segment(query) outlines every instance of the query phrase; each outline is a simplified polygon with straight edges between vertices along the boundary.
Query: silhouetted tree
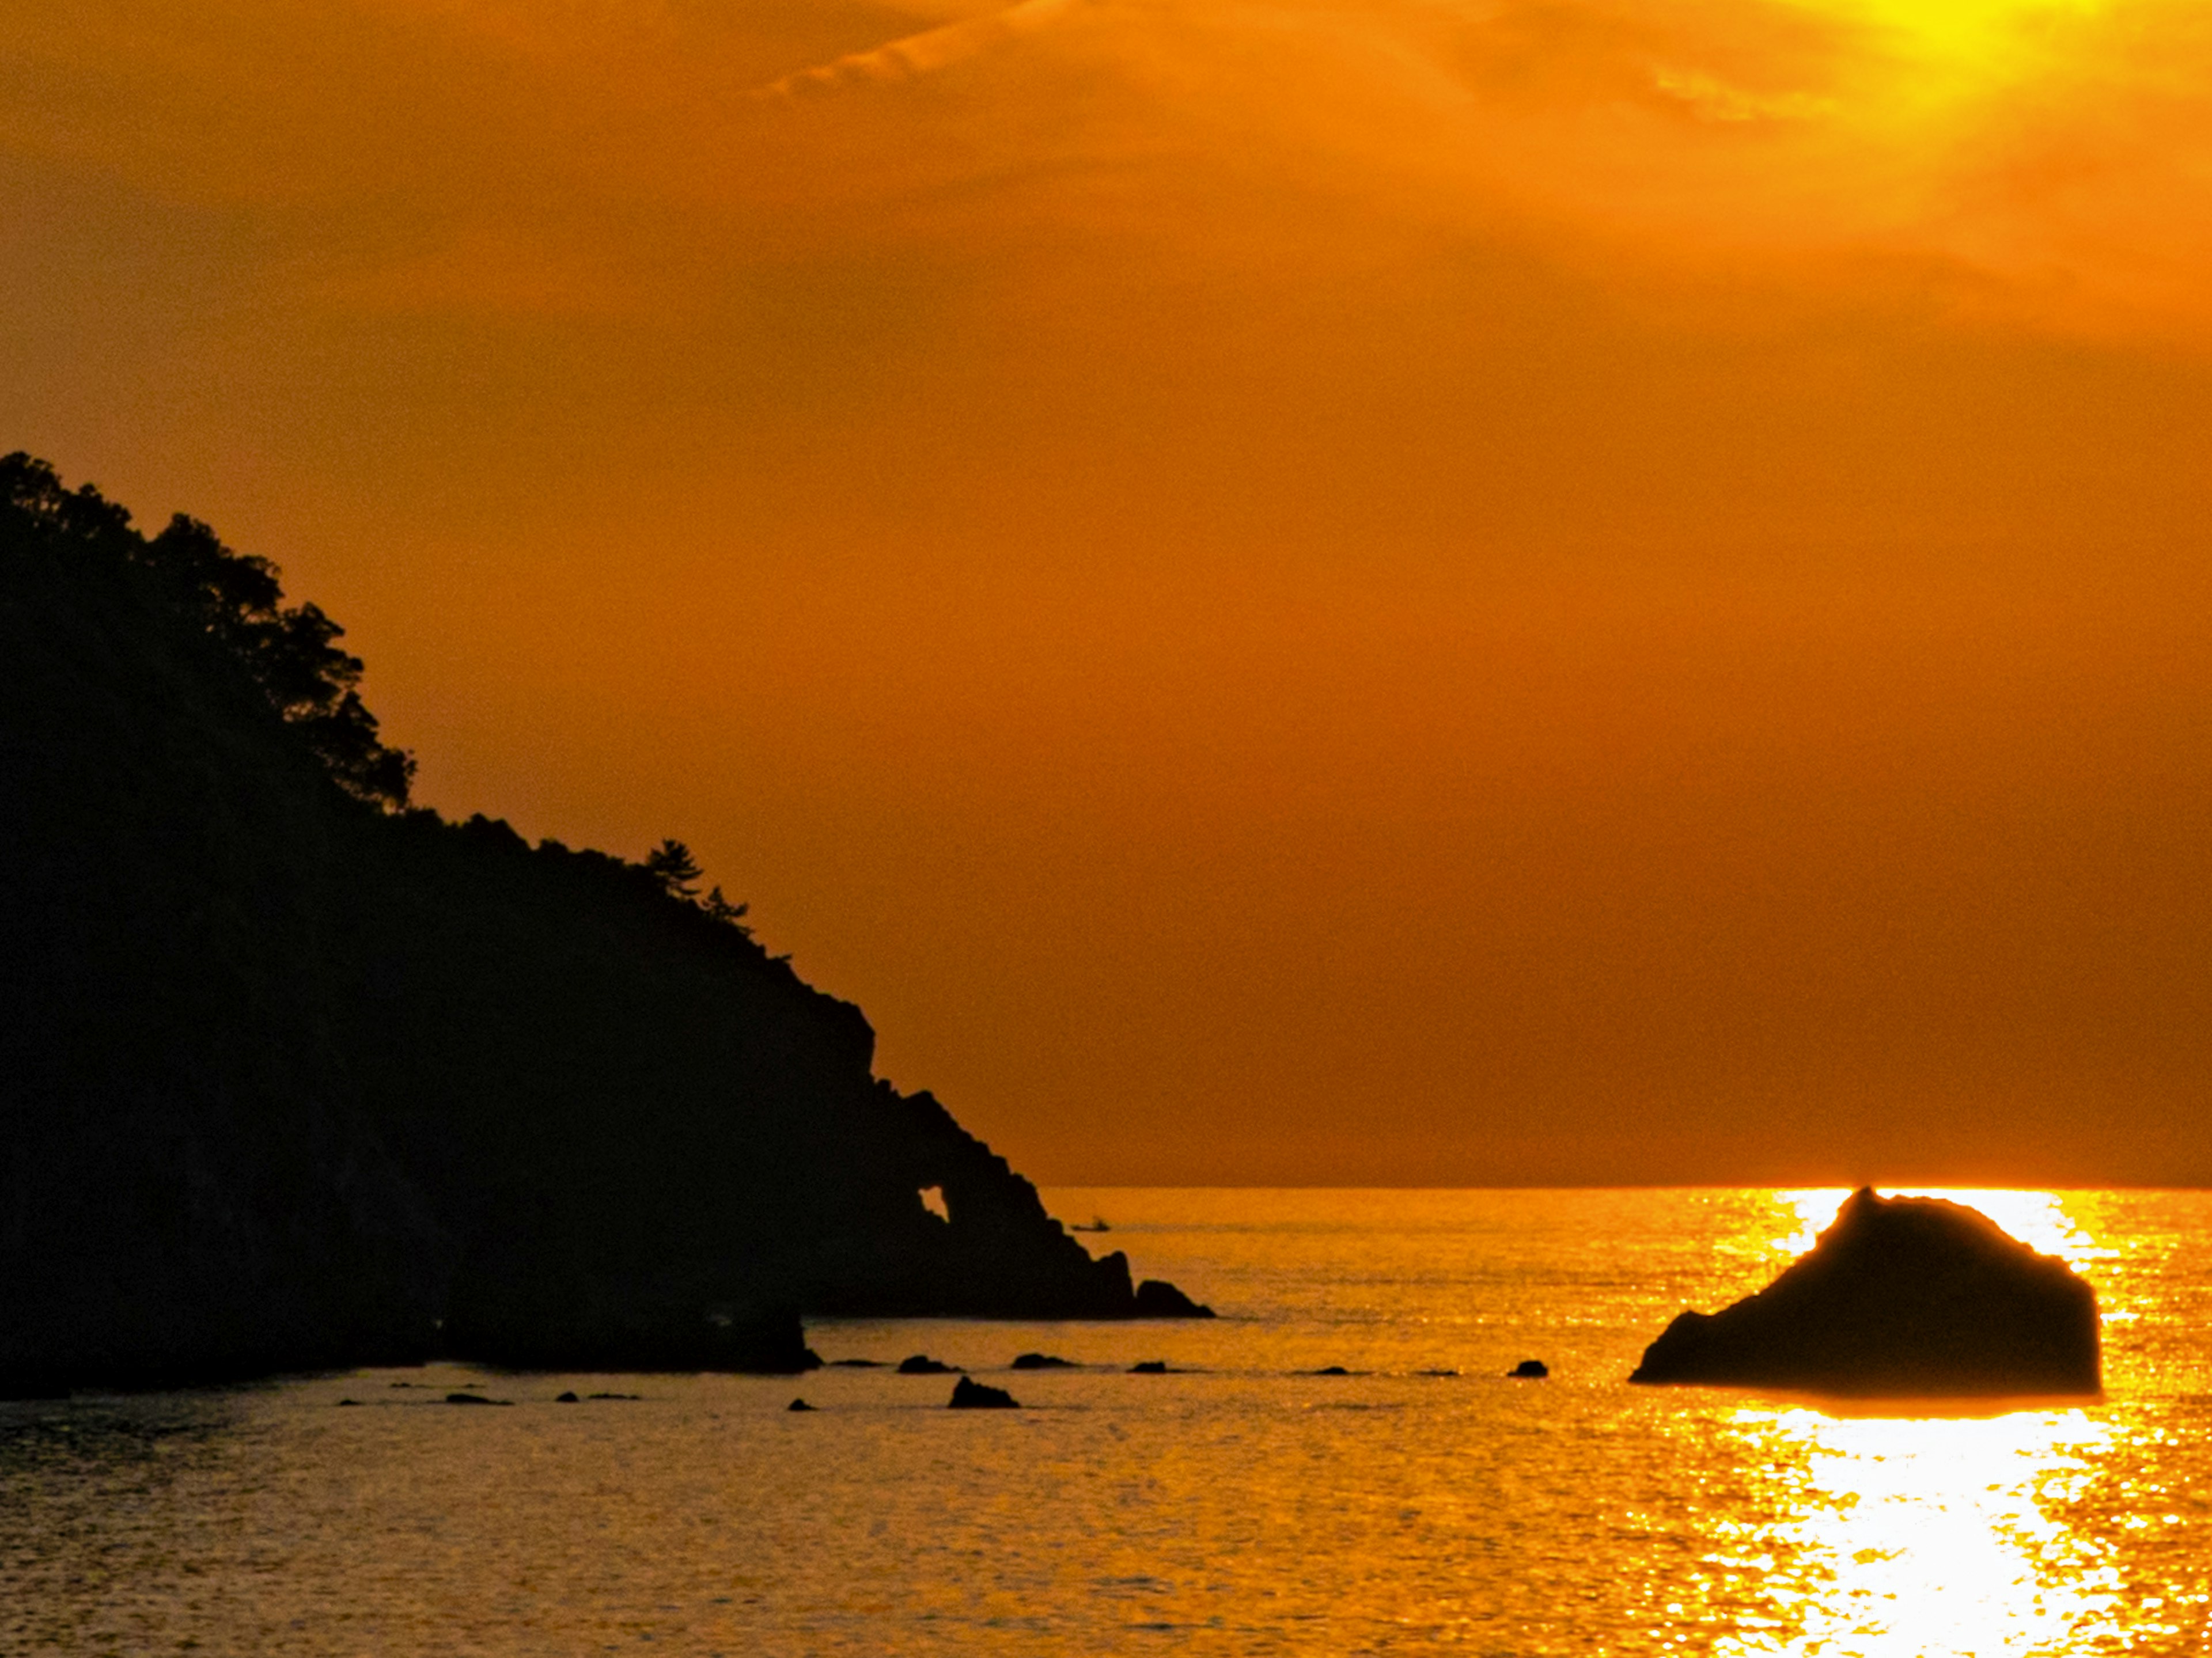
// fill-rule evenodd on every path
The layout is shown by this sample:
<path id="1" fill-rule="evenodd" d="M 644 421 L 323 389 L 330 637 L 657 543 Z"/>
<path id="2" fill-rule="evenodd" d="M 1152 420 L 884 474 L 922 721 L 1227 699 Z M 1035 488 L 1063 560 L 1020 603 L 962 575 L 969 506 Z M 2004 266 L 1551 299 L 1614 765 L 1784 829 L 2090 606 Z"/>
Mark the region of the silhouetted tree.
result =
<path id="1" fill-rule="evenodd" d="M 130 529 L 129 511 L 105 500 L 93 486 L 85 484 L 74 492 L 64 489 L 52 465 L 19 451 L 0 459 L 0 495 L 20 518 L 56 539 L 118 548 L 120 541 L 139 539 Z"/>
<path id="2" fill-rule="evenodd" d="M 704 872 L 684 843 L 672 837 L 647 853 L 641 865 L 671 896 L 692 906 L 716 921 L 732 926 L 749 939 L 753 934 L 744 919 L 749 912 L 749 904 L 729 902 L 719 884 L 702 897 L 697 886 Z"/>
<path id="3" fill-rule="evenodd" d="M 698 897 L 696 883 L 704 873 L 684 842 L 669 837 L 647 853 L 641 866 L 657 880 L 672 896 L 696 902 Z"/>
<path id="4" fill-rule="evenodd" d="M 105 500 L 92 485 L 66 490 L 51 465 L 19 452 L 0 458 L 0 497 L 16 522 L 50 543 L 69 544 L 153 571 L 172 595 L 249 675 L 282 719 L 296 728 L 335 781 L 356 799 L 391 810 L 406 806 L 416 766 L 412 756 L 381 743 L 377 721 L 357 695 L 364 664 L 335 644 L 344 630 L 312 603 L 286 610 L 277 567 L 265 559 L 230 550 L 204 523 L 179 513 L 150 541 L 132 530 L 128 511 Z"/>
<path id="5" fill-rule="evenodd" d="M 712 889 L 701 906 L 706 914 L 716 920 L 734 927 L 746 937 L 751 938 L 751 929 L 744 919 L 749 912 L 749 905 L 744 903 L 730 904 L 719 884 Z"/>

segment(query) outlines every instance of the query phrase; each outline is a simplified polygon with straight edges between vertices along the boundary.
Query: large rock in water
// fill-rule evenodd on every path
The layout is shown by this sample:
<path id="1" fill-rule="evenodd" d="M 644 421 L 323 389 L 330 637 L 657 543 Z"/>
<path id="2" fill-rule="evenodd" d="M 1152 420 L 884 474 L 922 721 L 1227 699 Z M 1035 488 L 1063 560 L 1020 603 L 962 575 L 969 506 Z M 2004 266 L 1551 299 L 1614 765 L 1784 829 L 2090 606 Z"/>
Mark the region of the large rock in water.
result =
<path id="1" fill-rule="evenodd" d="M 1812 1250 L 1790 1265 L 1768 1287 L 1715 1315 L 1684 1311 L 1647 1350 L 1631 1382 L 1758 1386 L 1860 1397 L 2072 1395 L 2095 1394 L 2101 1388 L 2098 1313 L 2093 1288 L 2059 1259 L 2038 1254 L 1970 1207 L 1932 1198 L 1882 1199 L 1863 1187 L 1846 1201 Z"/>

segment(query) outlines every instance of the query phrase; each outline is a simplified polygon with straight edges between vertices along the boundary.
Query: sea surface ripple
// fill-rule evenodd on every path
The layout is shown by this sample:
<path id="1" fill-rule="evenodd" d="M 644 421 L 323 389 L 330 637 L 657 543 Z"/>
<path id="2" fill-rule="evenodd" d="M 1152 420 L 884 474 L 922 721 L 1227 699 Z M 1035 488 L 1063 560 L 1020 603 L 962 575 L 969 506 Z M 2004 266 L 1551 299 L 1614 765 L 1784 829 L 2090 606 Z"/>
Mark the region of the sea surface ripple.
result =
<path id="1" fill-rule="evenodd" d="M 799 1378 L 501 1376 L 450 1368 L 353 1373 L 228 1391 L 0 1405 L 0 1652 L 270 1654 L 1335 1654 L 2094 1655 L 2212 1650 L 2212 1193 L 1988 1192 L 1967 1198 L 2093 1278 L 2106 1315 L 2106 1399 L 1979 1414 L 1840 1412 L 1803 1400 L 1625 1385 L 1640 1349 L 1682 1307 L 1714 1308 L 1764 1282 L 1832 1211 L 1842 1193 L 1099 1190 L 1047 1192 L 1064 1219 L 1105 1216 L 1141 1275 L 1171 1278 L 1223 1314 L 1208 1323 L 817 1322 L 809 1339 L 828 1360 L 933 1356 L 1015 1392 L 1021 1412 L 949 1412 L 950 1378 L 843 1365 Z M 1073 1360 L 1071 1370 L 1010 1371 L 1031 1350 Z M 458 1408 L 443 1399 L 465 1386 L 514 1408 Z M 1506 1378 L 1527 1357 L 1551 1367 L 1543 1382 Z M 562 1390 L 641 1396 L 556 1403 Z"/>

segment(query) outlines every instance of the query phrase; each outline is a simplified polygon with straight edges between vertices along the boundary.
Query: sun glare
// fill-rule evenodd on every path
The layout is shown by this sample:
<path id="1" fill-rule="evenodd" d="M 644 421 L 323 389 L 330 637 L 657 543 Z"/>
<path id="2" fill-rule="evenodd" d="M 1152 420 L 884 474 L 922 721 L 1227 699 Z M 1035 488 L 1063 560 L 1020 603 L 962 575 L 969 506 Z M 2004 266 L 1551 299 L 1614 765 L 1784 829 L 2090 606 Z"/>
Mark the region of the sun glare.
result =
<path id="1" fill-rule="evenodd" d="M 1813 0 L 1814 9 L 1867 21 L 1899 39 L 1917 43 L 1922 48 L 1954 55 L 2002 51 L 2029 44 L 2066 18 L 2090 15 L 2101 9 L 2103 0 Z"/>
<path id="2" fill-rule="evenodd" d="M 2106 1254 L 2068 1212 L 2060 1195 L 2049 1191 L 2017 1188 L 1947 1188 L 1902 1187 L 1885 1189 L 1884 1195 L 1935 1196 L 1963 1205 L 1984 1214 L 2013 1236 L 2044 1254 L 2057 1256 L 2076 1268 Z M 1786 1190 L 1776 1193 L 1796 1225 L 1775 1242 L 1778 1251 L 1794 1256 L 1809 1249 L 1850 1193 L 1842 1188 Z"/>
<path id="3" fill-rule="evenodd" d="M 1873 80 L 1860 86 L 1857 100 L 1863 117 L 1878 123 L 1942 118 L 1959 107 L 2057 70 L 2070 59 L 2072 25 L 2102 11 L 2106 0 L 1798 0 L 1806 9 L 1866 33 Z"/>

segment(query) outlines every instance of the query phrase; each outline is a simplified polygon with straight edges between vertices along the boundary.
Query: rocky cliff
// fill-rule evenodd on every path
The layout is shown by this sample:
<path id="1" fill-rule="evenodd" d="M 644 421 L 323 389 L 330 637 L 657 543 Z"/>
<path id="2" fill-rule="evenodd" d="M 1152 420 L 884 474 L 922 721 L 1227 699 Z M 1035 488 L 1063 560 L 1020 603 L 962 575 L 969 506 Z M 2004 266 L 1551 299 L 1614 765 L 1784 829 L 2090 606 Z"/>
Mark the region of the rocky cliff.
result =
<path id="1" fill-rule="evenodd" d="M 1133 1286 L 1121 1254 L 1095 1260 L 1044 1212 L 1034 1189 L 926 1094 L 904 1096 L 872 1075 L 872 1032 L 858 1009 L 811 988 L 749 935 L 738 912 L 655 869 L 408 806 L 409 762 L 381 744 L 334 625 L 311 606 L 285 607 L 273 568 L 233 553 L 190 519 L 146 537 L 119 509 L 21 455 L 0 462 L 0 1390 L 209 1379 L 441 1354 L 522 1365 L 793 1368 L 805 1363 L 800 1312 L 1113 1318 L 1196 1310 L 1166 1285 Z"/>

